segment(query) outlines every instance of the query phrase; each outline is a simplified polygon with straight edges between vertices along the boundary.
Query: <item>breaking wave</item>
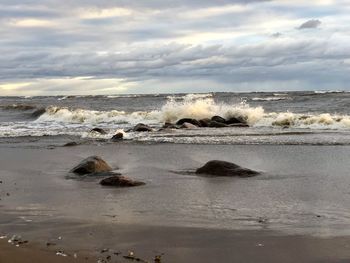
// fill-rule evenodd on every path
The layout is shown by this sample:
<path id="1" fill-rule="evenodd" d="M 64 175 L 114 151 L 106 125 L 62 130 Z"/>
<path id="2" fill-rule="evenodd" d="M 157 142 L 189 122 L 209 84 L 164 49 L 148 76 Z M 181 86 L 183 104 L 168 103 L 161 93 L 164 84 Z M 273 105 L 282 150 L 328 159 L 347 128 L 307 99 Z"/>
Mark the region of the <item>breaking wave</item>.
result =
<path id="1" fill-rule="evenodd" d="M 12 105 L 8 105 L 0 106 L 0 108 L 1 108 L 5 110 L 15 110 L 26 111 L 36 109 L 36 106 L 24 104 L 10 104 Z"/>
<path id="2" fill-rule="evenodd" d="M 347 91 L 337 90 L 322 90 L 318 91 L 314 91 L 315 94 L 322 94 L 337 93 L 344 93 Z"/>
<path id="3" fill-rule="evenodd" d="M 115 98 L 135 98 L 144 97 L 148 95 L 135 94 L 131 94 L 129 95 L 108 95 L 104 97 L 112 99 Z"/>
<path id="4" fill-rule="evenodd" d="M 199 99 L 212 98 L 213 96 L 213 94 L 211 93 L 196 93 L 196 94 L 176 95 L 171 95 L 167 96 L 167 99 L 170 101 L 178 100 L 182 100 L 186 101 L 190 100 L 190 101 Z"/>
<path id="5" fill-rule="evenodd" d="M 73 109 L 51 106 L 46 109 L 45 113 L 40 116 L 35 122 L 46 122 L 81 123 L 89 123 L 93 124 L 102 123 L 111 123 L 122 124 L 129 123 L 134 124 L 143 121 L 147 116 L 148 112 L 139 112 L 127 113 L 123 111 L 111 110 L 113 111 L 100 111 L 80 109 Z"/>
<path id="6" fill-rule="evenodd" d="M 156 126 L 160 126 L 165 122 L 175 122 L 180 119 L 187 117 L 197 119 L 210 118 L 215 115 L 218 115 L 227 118 L 234 117 L 244 119 L 250 126 L 257 127 L 286 127 L 316 129 L 350 129 L 350 116 L 346 115 L 339 115 L 327 113 L 317 114 L 300 114 L 289 112 L 267 112 L 261 107 L 252 107 L 244 102 L 232 105 L 223 103 L 217 103 L 211 98 L 199 98 L 191 94 L 184 96 L 182 100 L 170 99 L 159 110 L 127 112 L 115 110 L 109 111 L 99 111 L 80 109 L 74 109 L 55 107 L 48 107 L 44 113 L 35 122 L 85 123 L 92 124 L 105 123 L 136 125 L 135 124 L 141 122 Z"/>
<path id="7" fill-rule="evenodd" d="M 262 98 L 258 97 L 255 97 L 250 100 L 254 101 L 274 101 L 289 100 L 292 98 L 288 97 L 283 97 L 280 96 L 276 97 L 266 97 Z"/>

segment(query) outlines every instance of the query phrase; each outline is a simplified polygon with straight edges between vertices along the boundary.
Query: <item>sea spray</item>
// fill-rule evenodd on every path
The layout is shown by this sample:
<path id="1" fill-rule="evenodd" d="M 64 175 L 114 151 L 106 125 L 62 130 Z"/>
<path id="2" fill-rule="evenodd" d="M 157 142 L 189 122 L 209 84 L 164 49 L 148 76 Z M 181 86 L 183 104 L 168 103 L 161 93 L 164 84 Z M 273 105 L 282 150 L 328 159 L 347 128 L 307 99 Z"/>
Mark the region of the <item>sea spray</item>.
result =
<path id="1" fill-rule="evenodd" d="M 263 117 L 264 113 L 264 109 L 261 107 L 257 107 L 255 108 L 251 107 L 244 101 L 238 104 L 232 105 L 221 103 L 217 103 L 211 98 L 200 98 L 189 96 L 188 97 L 184 97 L 183 101 L 177 101 L 172 99 L 167 102 L 161 109 L 159 114 L 160 116 L 160 120 L 164 122 L 174 122 L 179 119 L 188 117 L 196 119 L 210 118 L 215 115 L 226 117 L 224 118 L 239 117 L 245 119 L 248 123 L 252 125 L 261 118 Z"/>
<path id="2" fill-rule="evenodd" d="M 218 115 L 228 119 L 232 117 L 243 119 L 252 127 L 287 127 L 315 129 L 330 129 L 334 130 L 341 129 L 350 129 L 350 116 L 325 113 L 317 114 L 304 114 L 289 112 L 267 112 L 260 106 L 252 107 L 244 101 L 238 104 L 216 103 L 213 98 L 188 95 L 179 100 L 172 98 L 168 98 L 167 102 L 157 110 L 149 111 L 140 111 L 128 112 L 120 110 L 103 111 L 80 109 L 72 109 L 65 107 L 58 107 L 52 106 L 47 108 L 45 113 L 40 116 L 35 122 L 40 123 L 46 122 L 57 123 L 90 124 L 118 124 L 135 125 L 141 122 L 149 125 L 160 126 L 165 122 L 169 122 L 173 123 L 182 118 L 191 118 L 198 119 L 210 118 L 215 115 Z"/>

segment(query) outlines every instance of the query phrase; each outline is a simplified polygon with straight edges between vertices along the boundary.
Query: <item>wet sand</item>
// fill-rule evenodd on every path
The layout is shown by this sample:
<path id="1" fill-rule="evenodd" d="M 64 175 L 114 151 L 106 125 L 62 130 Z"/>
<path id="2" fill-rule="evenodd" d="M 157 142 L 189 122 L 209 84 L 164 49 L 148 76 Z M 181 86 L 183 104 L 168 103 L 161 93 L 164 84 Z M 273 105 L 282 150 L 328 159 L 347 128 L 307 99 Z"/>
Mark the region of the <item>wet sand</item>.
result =
<path id="1" fill-rule="evenodd" d="M 234 231 L 205 229 L 168 227 L 128 226 L 116 224 L 112 226 L 104 225 L 84 227 L 70 233 L 63 231 L 67 240 L 63 242 L 61 247 L 68 251 L 73 249 L 78 254 L 78 258 L 55 256 L 55 248 L 46 249 L 37 245 L 17 248 L 0 241 L 0 262 L 95 262 L 99 259 L 106 259 L 109 255 L 114 262 L 131 262 L 123 257 L 123 255 L 128 255 L 131 250 L 135 257 L 153 263 L 156 256 L 160 256 L 162 262 L 209 262 L 277 262 L 291 263 L 298 262 L 333 263 L 350 262 L 350 237 L 342 237 L 322 238 L 318 237 L 285 235 L 270 231 Z M 91 238 L 87 238 L 83 230 L 94 232 Z M 81 256 L 81 250 L 89 255 L 88 260 Z M 104 249 L 106 252 L 101 253 Z M 114 252 L 118 252 L 117 256 Z"/>
<path id="2" fill-rule="evenodd" d="M 268 146 L 143 144 L 121 143 L 109 145 L 85 145 L 74 147 L 55 147 L 4 145 L 0 148 L 0 191 L 0 235 L 20 235 L 29 241 L 29 248 L 9 246 L 6 242 L 0 242 L 0 263 L 7 263 L 10 257 L 18 258 L 19 262 L 35 262 L 34 257 L 48 256 L 63 260 L 54 253 L 58 248 L 71 253 L 86 254 L 97 259 L 108 256 L 102 250 L 107 249 L 117 262 L 129 261 L 122 257 L 133 251 L 137 257 L 152 262 L 157 255 L 162 255 L 163 262 L 347 262 L 350 258 L 350 204 L 348 170 L 350 147 L 342 146 Z M 118 189 L 99 186 L 97 177 L 82 179 L 67 177 L 69 169 L 89 155 L 100 155 L 119 172 L 132 178 L 146 182 L 146 186 L 126 189 Z M 249 179 L 227 178 L 208 178 L 195 176 L 187 173 L 211 159 L 220 159 L 234 162 L 249 168 L 262 171 L 263 175 Z M 47 241 L 57 243 L 54 247 L 46 248 Z M 19 261 L 31 257 L 34 261 Z"/>
<path id="3" fill-rule="evenodd" d="M 5 241 L 0 241 L 0 263 L 27 263 L 31 262 L 40 263 L 71 263 L 75 262 L 76 263 L 80 263 L 84 262 L 86 263 L 93 262 L 97 261 L 92 257 L 88 257 L 74 258 L 74 256 L 59 256 L 55 255 L 55 252 L 47 250 L 41 249 L 37 246 L 29 245 L 18 247 L 9 244 Z"/>

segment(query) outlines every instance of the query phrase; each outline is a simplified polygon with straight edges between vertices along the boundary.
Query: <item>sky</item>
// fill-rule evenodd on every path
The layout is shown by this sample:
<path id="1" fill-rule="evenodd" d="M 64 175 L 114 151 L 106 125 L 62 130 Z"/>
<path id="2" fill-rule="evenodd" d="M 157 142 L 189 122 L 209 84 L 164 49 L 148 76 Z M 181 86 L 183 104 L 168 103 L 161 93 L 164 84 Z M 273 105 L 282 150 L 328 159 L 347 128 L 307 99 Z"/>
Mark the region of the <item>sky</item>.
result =
<path id="1" fill-rule="evenodd" d="M 0 0 L 0 95 L 45 95 L 147 93 L 205 92 L 228 91 L 235 92 L 252 91 L 324 90 L 350 90 L 350 0 L 175 0 L 74 0 Z"/>

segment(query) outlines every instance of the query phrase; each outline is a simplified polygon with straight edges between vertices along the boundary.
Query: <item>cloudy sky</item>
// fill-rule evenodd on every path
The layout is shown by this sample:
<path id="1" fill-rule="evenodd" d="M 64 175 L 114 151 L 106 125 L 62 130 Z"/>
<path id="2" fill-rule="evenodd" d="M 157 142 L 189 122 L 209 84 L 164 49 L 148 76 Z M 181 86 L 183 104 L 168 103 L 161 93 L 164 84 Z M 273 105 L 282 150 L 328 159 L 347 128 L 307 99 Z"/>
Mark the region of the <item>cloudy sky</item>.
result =
<path id="1" fill-rule="evenodd" d="M 322 90 L 327 89 L 350 90 L 350 0 L 188 0 L 22 0 L 0 0 L 0 95 L 112 94 L 125 93 L 161 93 L 184 92 L 296 90 Z"/>

